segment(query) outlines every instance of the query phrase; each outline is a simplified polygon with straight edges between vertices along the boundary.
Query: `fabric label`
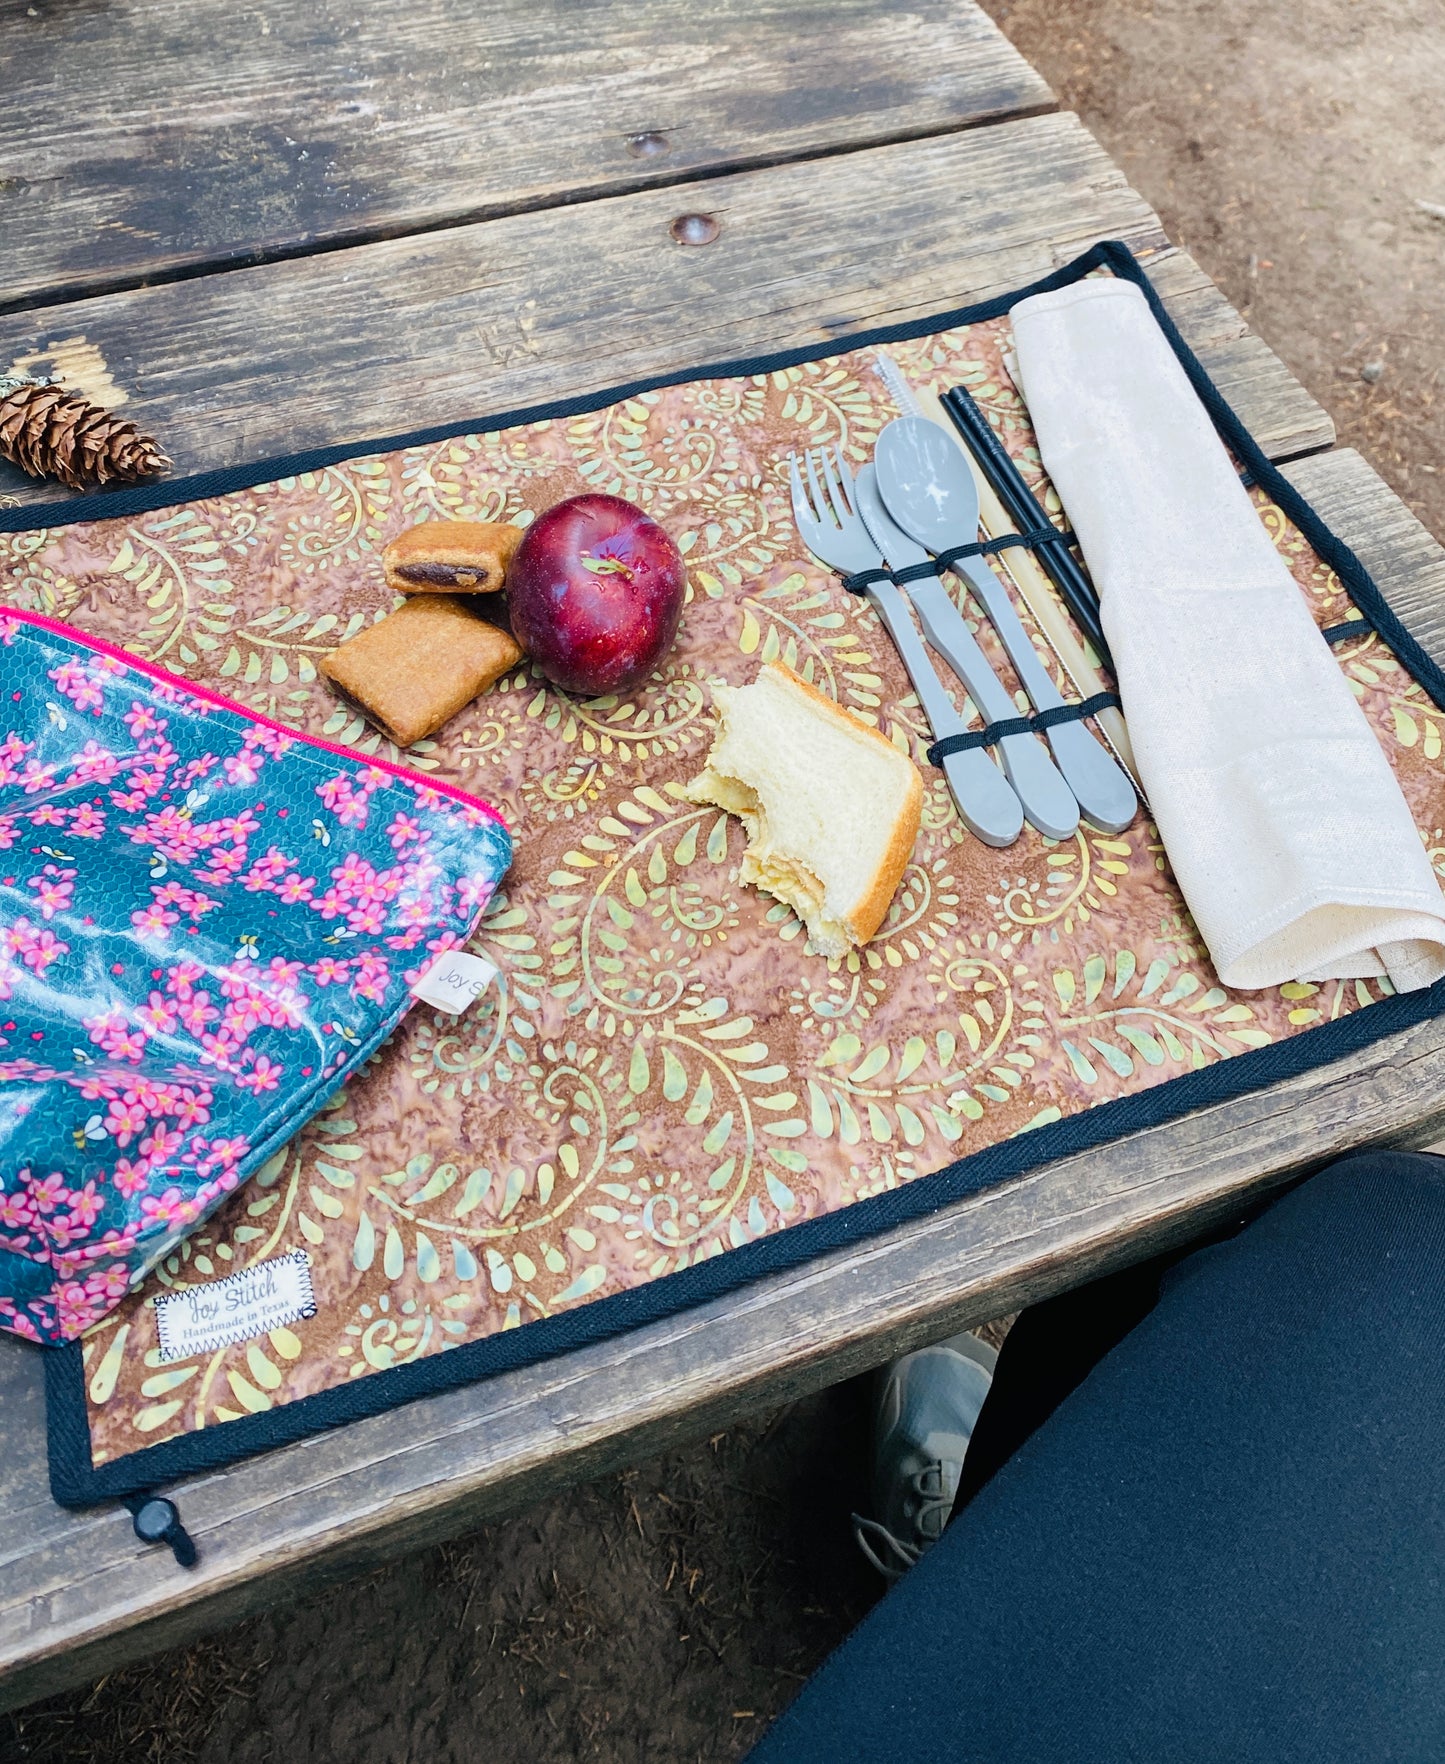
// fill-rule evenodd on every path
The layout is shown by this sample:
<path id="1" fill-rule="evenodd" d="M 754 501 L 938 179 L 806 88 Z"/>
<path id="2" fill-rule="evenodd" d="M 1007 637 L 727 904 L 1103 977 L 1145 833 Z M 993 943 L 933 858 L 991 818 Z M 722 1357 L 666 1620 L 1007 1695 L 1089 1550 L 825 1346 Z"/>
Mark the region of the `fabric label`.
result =
<path id="1" fill-rule="evenodd" d="M 457 1014 L 467 1009 L 498 974 L 497 967 L 486 958 L 455 949 L 443 953 L 411 986 L 413 996 L 445 1012 Z"/>
<path id="2" fill-rule="evenodd" d="M 300 1249 L 238 1271 L 228 1277 L 155 1298 L 160 1359 L 170 1361 L 212 1351 L 264 1334 L 287 1323 L 316 1315 L 308 1255 Z"/>

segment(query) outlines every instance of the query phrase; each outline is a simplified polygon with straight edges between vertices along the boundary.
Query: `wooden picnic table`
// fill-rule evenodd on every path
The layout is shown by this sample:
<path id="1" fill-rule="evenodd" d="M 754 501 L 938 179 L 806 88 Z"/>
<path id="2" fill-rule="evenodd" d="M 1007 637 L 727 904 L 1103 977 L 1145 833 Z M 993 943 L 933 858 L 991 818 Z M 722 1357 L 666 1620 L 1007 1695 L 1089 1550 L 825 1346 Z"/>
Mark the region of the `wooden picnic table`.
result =
<path id="1" fill-rule="evenodd" d="M 936 312 L 1031 281 L 1105 236 L 1131 244 L 1187 338 L 1262 445 L 1362 557 L 1417 637 L 1445 662 L 1445 554 L 1356 453 L 1334 449 L 1331 421 L 1180 249 L 1106 154 L 979 10 L 964 0 L 593 0 L 500 0 L 482 9 L 451 0 L 316 0 L 304 7 L 154 0 L 142 8 L 12 8 L 0 143 L 0 355 L 125 395 L 184 473 L 445 423 Z M 9 1337 L 0 1347 L 0 1702 L 19 1704 L 645 1455 L 1190 1236 L 1292 1175 L 1364 1143 L 1427 1144 L 1445 1129 L 1445 1027 L 1431 1021 L 1306 1075 L 1062 1161 L 894 1231 L 650 1327 L 192 1480 L 180 1500 L 202 1556 L 193 1573 L 138 1542 L 120 1506 L 65 1512 L 48 1495 L 40 1353 Z M 673 223 L 700 212 L 720 223 L 712 244 L 678 244 Z M 0 493 L 39 504 L 55 494 L 1 468 Z"/>

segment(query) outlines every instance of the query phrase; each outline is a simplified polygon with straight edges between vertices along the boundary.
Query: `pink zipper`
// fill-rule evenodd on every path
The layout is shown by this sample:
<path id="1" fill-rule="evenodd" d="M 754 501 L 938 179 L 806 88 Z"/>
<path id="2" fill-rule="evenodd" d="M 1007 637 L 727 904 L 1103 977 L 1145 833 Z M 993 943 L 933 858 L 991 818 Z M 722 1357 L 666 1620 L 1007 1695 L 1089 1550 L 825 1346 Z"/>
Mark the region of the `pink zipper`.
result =
<path id="1" fill-rule="evenodd" d="M 390 761 L 361 755 L 351 749 L 292 728 L 242 705 L 211 688 L 165 670 L 113 644 L 47 616 L 7 606 L 0 606 L 0 624 L 7 619 L 32 625 L 110 657 L 135 670 L 289 738 L 324 751 L 352 764 L 380 769 L 411 784 L 429 789 L 488 815 L 510 833 L 505 820 L 491 804 L 449 784 Z"/>

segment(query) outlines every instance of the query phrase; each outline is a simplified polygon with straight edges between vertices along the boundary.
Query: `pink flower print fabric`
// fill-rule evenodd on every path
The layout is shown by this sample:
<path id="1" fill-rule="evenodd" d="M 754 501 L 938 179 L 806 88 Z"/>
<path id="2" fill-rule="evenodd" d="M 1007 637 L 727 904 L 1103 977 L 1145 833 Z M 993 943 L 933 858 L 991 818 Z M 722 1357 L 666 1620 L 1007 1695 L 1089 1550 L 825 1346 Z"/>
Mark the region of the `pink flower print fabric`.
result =
<path id="1" fill-rule="evenodd" d="M 512 858 L 509 833 L 490 807 L 413 775 L 310 742 L 45 619 L 0 611 L 0 1326 L 47 1343 L 72 1338 L 87 1328 L 304 1123 L 393 1030 L 411 1003 L 410 986 L 435 956 L 466 939 Z"/>

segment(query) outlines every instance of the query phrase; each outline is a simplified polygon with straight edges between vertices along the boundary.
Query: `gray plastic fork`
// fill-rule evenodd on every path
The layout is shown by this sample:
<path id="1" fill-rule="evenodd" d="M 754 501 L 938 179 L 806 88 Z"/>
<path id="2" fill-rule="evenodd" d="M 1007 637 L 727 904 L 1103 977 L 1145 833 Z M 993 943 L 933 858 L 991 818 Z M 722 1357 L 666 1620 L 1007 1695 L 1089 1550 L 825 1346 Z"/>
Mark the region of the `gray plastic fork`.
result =
<path id="1" fill-rule="evenodd" d="M 804 545 L 829 567 L 849 575 L 881 567 L 884 562 L 857 512 L 855 487 L 840 454 L 835 462 L 826 448 L 807 454 L 808 490 L 804 486 L 796 455 L 788 456 L 794 518 Z M 1018 797 L 998 766 L 979 748 L 946 756 L 942 768 L 962 820 L 982 842 L 999 848 L 1012 844 L 1022 831 L 1024 816 Z M 936 740 L 967 731 L 967 722 L 958 712 L 936 673 L 899 588 L 887 581 L 871 584 L 866 594 L 894 642 Z"/>

